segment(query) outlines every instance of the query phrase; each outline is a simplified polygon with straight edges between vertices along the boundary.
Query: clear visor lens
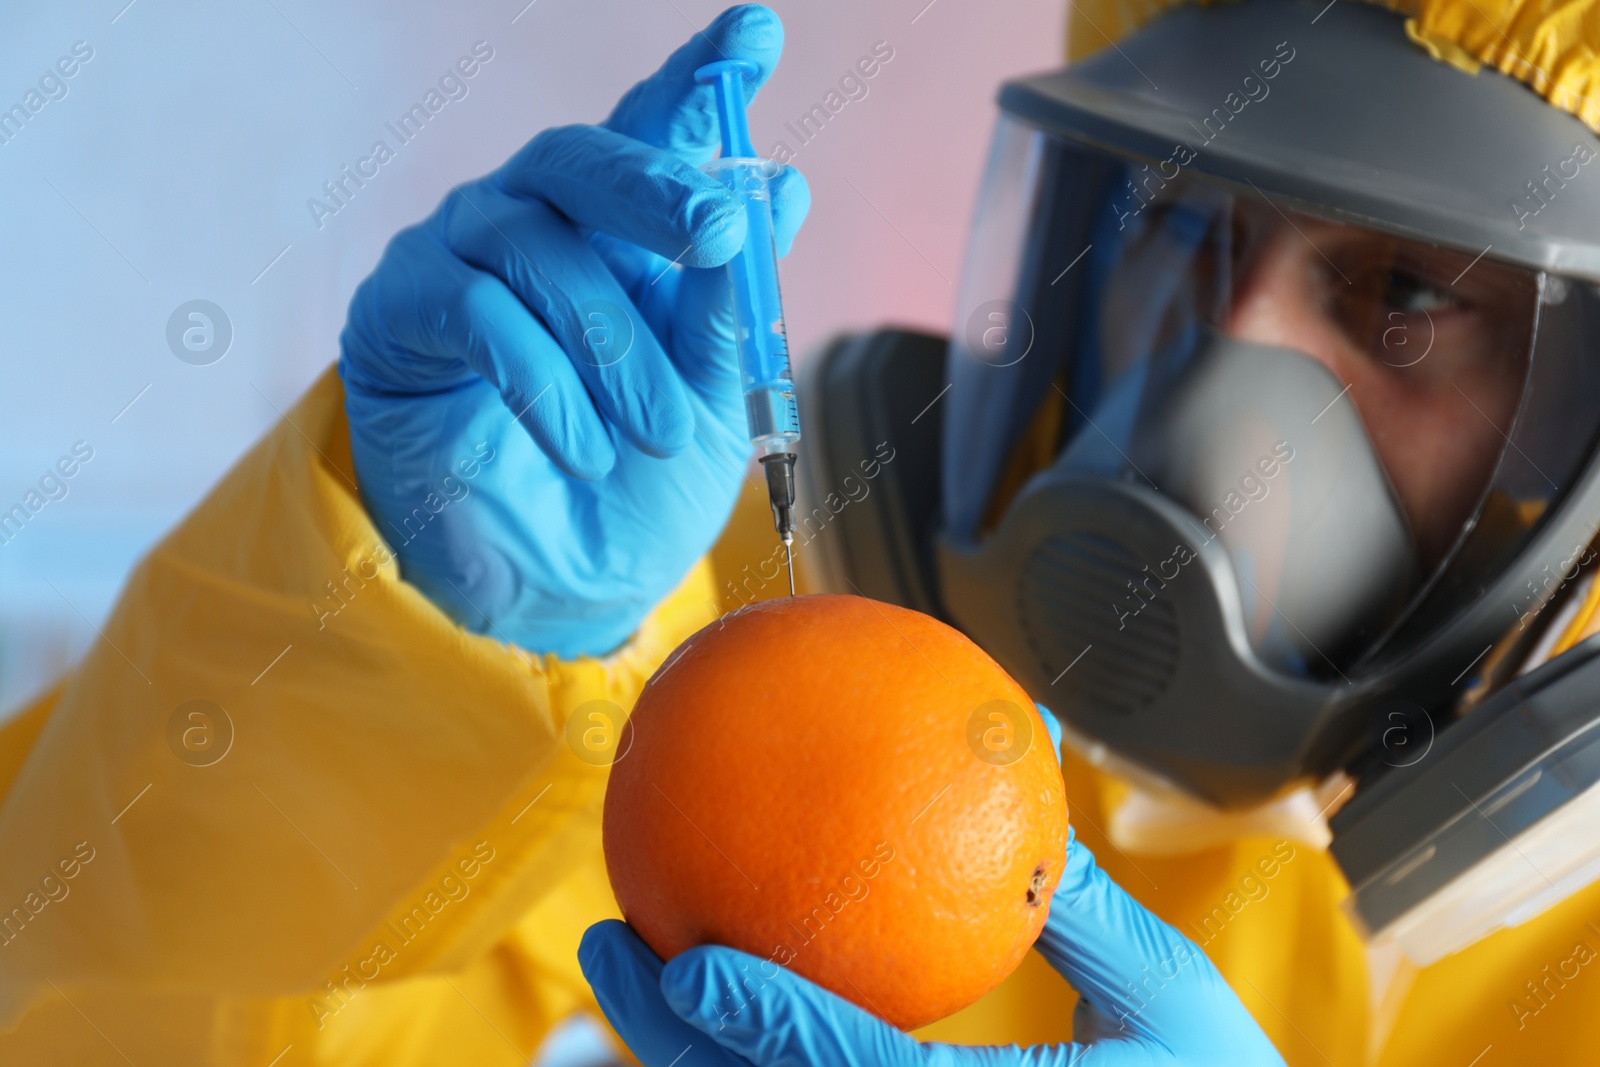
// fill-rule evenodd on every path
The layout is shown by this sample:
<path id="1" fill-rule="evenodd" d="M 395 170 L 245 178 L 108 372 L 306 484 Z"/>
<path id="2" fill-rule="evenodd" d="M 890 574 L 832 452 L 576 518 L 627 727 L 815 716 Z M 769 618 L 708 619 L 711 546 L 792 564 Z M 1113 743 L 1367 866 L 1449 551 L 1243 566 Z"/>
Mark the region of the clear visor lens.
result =
<path id="1" fill-rule="evenodd" d="M 997 140 L 964 287 L 945 440 L 946 521 L 957 536 L 980 537 L 1032 476 L 1047 468 L 1146 481 L 1191 511 L 1197 539 L 1220 538 L 1233 558 L 1251 639 L 1268 663 L 1294 673 L 1337 677 L 1405 631 L 1413 641 L 1504 563 L 1587 455 L 1600 402 L 1600 383 L 1581 351 L 1600 305 L 1592 289 L 1493 258 L 1317 217 L 1254 187 L 1241 192 L 1195 176 L 1180 152 L 1160 164 L 1132 163 L 1055 140 L 1008 119 Z"/>
<path id="2" fill-rule="evenodd" d="M 1102 272 L 1100 372 L 1108 386 L 1151 361 L 1175 381 L 1204 326 L 1232 338 L 1297 352 L 1323 366 L 1344 387 L 1339 396 L 1355 407 L 1401 507 L 1423 568 L 1442 562 L 1476 507 L 1506 443 L 1521 399 L 1537 308 L 1537 277 L 1522 268 L 1345 224 L 1328 222 L 1255 198 L 1238 198 L 1181 178 L 1119 215 L 1119 239 L 1096 265 Z"/>

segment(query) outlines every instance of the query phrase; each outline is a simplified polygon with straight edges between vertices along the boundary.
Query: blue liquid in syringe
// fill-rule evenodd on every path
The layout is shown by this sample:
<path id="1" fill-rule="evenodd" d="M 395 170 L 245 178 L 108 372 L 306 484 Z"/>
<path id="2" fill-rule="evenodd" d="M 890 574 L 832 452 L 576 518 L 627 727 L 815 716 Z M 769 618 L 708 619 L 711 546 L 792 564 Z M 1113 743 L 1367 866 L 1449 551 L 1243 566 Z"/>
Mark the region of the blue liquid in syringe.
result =
<path id="1" fill-rule="evenodd" d="M 705 170 L 733 190 L 744 205 L 748 228 L 745 242 L 728 267 L 734 291 L 735 330 L 742 389 L 751 441 L 764 454 L 791 452 L 801 437 L 777 273 L 777 255 L 768 183 L 779 165 L 757 158 L 733 158 L 714 161 Z"/>
<path id="2" fill-rule="evenodd" d="M 757 76 L 759 68 L 750 60 L 719 60 L 696 70 L 696 82 L 714 87 L 721 138 L 721 156 L 702 169 L 732 190 L 744 206 L 747 223 L 746 242 L 727 266 L 733 287 L 738 362 L 751 441 L 763 456 L 794 453 L 800 434 L 777 271 L 777 256 L 769 182 L 782 170 L 781 165 L 757 156 L 750 139 L 745 110 L 744 78 Z"/>

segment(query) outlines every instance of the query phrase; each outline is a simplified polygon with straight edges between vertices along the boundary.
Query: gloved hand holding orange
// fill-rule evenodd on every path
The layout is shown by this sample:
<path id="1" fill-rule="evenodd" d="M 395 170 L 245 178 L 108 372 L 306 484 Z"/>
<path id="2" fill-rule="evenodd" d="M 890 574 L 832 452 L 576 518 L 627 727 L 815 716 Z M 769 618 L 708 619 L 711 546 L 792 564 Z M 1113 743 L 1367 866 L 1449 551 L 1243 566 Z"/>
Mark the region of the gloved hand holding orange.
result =
<path id="1" fill-rule="evenodd" d="M 881 1067 L 1283 1067 L 1282 1059 L 1200 948 L 1127 895 L 1069 833 L 1063 784 L 1055 755 L 1059 729 L 993 661 L 963 635 L 919 613 L 856 597 L 810 596 L 754 604 L 707 627 L 685 642 L 652 678 L 637 703 L 605 797 L 604 847 L 613 890 L 627 922 L 606 921 L 589 928 L 578 951 L 581 967 L 610 1023 L 644 1067 L 812 1067 L 822 1063 Z M 1013 971 L 1031 944 L 1077 991 L 1073 1043 L 1025 1048 L 920 1043 L 903 1032 L 972 1003 Z"/>

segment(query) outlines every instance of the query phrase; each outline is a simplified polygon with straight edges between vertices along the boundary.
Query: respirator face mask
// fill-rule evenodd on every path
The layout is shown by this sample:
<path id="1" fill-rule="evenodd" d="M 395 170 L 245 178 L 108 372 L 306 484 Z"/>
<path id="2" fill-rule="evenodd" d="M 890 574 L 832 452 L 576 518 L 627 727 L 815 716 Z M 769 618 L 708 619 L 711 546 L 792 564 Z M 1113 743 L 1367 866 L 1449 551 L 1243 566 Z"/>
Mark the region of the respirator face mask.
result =
<path id="1" fill-rule="evenodd" d="M 938 549 L 942 601 L 957 621 L 993 648 L 1078 732 L 1219 805 L 1260 802 L 1305 772 L 1332 767 L 1355 738 L 1333 724 L 1368 693 L 1399 649 L 1418 643 L 1417 615 L 1448 616 L 1504 564 L 1586 448 L 1561 454 L 1515 441 L 1520 424 L 1547 424 L 1573 397 L 1564 387 L 1529 395 L 1541 316 L 1596 302 L 1594 294 L 1513 264 L 1318 216 L 1262 194 L 1052 139 L 1021 124 L 1002 126 L 999 165 L 1019 171 L 1026 239 L 1037 238 L 1041 200 L 1059 224 L 1052 243 L 1009 298 L 975 301 L 954 344 L 943 463 L 945 522 Z M 1024 246 L 1005 258 L 1026 264 Z"/>
<path id="2" fill-rule="evenodd" d="M 1600 834 L 1586 813 L 1600 804 L 1600 642 L 1584 642 L 1550 661 L 1551 643 L 1592 587 L 1589 545 L 1600 522 L 1600 295 L 1600 178 L 1583 184 L 1600 140 L 1510 79 L 1464 76 L 1416 50 L 1391 12 L 1341 4 L 1304 33 L 1320 5 L 1250 2 L 1169 12 L 1114 51 L 1005 87 L 942 374 L 909 347 L 872 339 L 837 345 L 813 374 L 812 479 L 825 482 L 881 436 L 902 457 L 856 510 L 835 519 L 827 570 L 838 585 L 939 613 L 971 635 L 1058 717 L 1079 750 L 1146 784 L 1238 809 L 1341 770 L 1358 780 L 1355 796 L 1333 820 L 1333 851 L 1355 889 L 1349 910 L 1369 934 L 1395 937 L 1422 963 L 1539 911 L 1600 874 Z M 1537 870 L 1514 862 L 1517 847 L 1541 857 Z"/>

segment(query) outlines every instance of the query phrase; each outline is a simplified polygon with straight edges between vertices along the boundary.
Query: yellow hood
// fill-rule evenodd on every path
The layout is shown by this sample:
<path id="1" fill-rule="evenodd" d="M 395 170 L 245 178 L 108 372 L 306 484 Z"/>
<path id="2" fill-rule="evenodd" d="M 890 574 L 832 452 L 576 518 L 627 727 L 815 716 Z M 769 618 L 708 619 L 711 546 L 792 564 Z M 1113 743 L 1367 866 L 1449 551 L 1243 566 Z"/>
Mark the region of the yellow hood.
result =
<path id="1" fill-rule="evenodd" d="M 1526 84 L 1559 109 L 1570 113 L 1600 133 L 1600 1 L 1584 0 L 1376 0 L 1388 8 L 1408 16 L 1405 25 L 1408 36 L 1435 58 L 1474 74 L 1485 64 Z M 1068 61 L 1076 61 L 1128 35 L 1180 0 L 1072 0 L 1069 11 L 1067 45 Z"/>

